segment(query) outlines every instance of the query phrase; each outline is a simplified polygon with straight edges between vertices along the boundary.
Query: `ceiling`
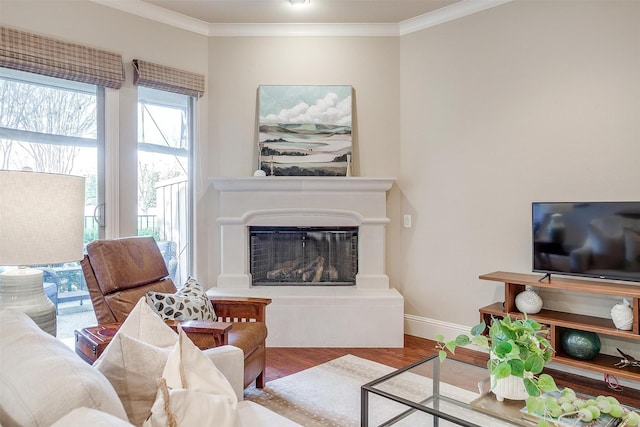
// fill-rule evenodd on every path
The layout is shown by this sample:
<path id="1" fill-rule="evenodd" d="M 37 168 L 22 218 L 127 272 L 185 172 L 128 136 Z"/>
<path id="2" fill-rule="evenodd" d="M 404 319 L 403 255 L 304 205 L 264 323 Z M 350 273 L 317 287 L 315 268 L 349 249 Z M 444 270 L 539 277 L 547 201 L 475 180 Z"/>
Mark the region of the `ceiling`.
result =
<path id="1" fill-rule="evenodd" d="M 254 24 L 277 23 L 391 23 L 396 24 L 411 18 L 431 12 L 461 1 L 462 0 L 311 0 L 310 5 L 291 5 L 288 0 L 142 0 L 143 2 L 211 24 L 229 24 L 250 23 Z"/>
<path id="2" fill-rule="evenodd" d="M 512 0 L 311 0 L 310 4 L 292 6 L 288 0 L 88 0 L 96 3 L 207 36 L 399 36 L 440 24 L 507 3 Z"/>

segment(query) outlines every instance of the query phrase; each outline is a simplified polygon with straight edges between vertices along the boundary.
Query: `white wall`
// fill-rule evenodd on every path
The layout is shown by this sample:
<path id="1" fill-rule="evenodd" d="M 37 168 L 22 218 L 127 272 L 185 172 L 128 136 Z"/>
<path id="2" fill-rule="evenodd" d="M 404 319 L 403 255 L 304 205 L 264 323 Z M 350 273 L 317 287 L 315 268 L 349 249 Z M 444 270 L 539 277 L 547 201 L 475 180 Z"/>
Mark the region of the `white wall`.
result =
<path id="1" fill-rule="evenodd" d="M 406 301 L 405 313 L 416 317 L 414 333 L 432 334 L 429 326 L 438 322 L 472 325 L 478 322 L 478 307 L 503 299 L 502 285 L 478 280 L 478 275 L 498 270 L 531 272 L 530 202 L 536 201 L 640 200 L 640 3 L 628 1 L 516 1 L 477 14 L 402 37 L 401 42 L 401 171 L 399 186 L 402 196 L 402 212 L 414 214 L 414 228 L 402 231 L 401 253 L 391 259 L 404 265 L 395 278 Z"/>

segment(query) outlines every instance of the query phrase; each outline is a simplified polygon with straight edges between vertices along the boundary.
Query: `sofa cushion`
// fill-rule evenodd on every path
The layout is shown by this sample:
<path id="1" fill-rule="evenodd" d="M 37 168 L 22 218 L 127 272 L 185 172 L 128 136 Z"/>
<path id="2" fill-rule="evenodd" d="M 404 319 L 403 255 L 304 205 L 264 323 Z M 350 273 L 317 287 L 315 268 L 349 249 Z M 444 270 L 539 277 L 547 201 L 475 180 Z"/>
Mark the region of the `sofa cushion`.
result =
<path id="1" fill-rule="evenodd" d="M 29 317 L 22 313 L 8 310 L 0 311 L 0 420 L 2 426 L 38 426 L 51 425 L 72 410 L 81 407 L 93 408 L 107 413 L 123 420 L 127 420 L 126 412 L 110 382 L 99 372 L 83 361 L 66 345 L 52 336 L 42 331 Z"/>
<path id="2" fill-rule="evenodd" d="M 186 320 L 215 321 L 216 319 L 214 308 L 203 288 L 196 279 L 189 277 L 182 288 L 177 293 L 168 293 L 153 291 L 146 292 L 146 299 L 149 306 L 157 312 L 163 319 L 170 320 Z"/>
<path id="3" fill-rule="evenodd" d="M 94 409 L 83 407 L 75 409 L 54 423 L 51 427 L 89 426 L 94 427 L 133 427 L 133 425 L 121 419 L 104 412 Z"/>

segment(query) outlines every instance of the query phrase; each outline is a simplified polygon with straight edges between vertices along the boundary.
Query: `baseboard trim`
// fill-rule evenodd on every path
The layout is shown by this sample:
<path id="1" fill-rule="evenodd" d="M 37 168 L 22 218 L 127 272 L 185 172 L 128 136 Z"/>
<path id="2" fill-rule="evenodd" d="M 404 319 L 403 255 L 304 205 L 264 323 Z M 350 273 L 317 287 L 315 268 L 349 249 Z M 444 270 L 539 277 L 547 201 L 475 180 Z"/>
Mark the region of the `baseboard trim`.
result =
<path id="1" fill-rule="evenodd" d="M 468 332 L 470 328 L 466 326 L 424 317 L 408 314 L 404 314 L 405 334 L 416 336 L 422 338 L 434 340 L 436 335 L 441 334 L 447 339 L 454 339 L 457 335 Z"/>

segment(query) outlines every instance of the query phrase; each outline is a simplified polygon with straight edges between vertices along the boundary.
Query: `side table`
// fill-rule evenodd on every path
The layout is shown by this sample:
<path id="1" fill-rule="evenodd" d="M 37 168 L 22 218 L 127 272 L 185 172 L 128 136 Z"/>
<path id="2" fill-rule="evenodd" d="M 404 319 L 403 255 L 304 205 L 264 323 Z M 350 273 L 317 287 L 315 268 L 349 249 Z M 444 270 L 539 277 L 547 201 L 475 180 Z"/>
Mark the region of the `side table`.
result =
<path id="1" fill-rule="evenodd" d="M 107 324 L 84 328 L 74 332 L 75 338 L 75 352 L 84 360 L 89 364 L 93 364 L 104 350 L 111 340 L 119 328 L 121 324 L 117 323 L 110 324 Z"/>

